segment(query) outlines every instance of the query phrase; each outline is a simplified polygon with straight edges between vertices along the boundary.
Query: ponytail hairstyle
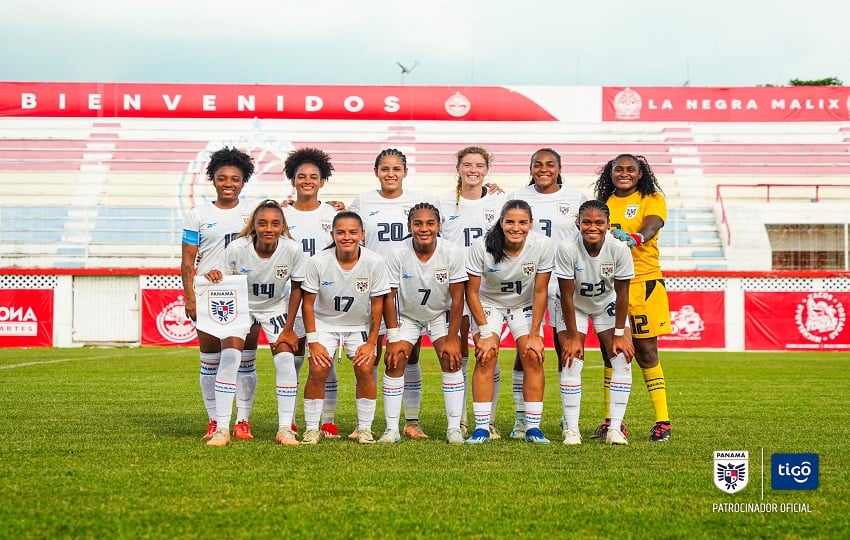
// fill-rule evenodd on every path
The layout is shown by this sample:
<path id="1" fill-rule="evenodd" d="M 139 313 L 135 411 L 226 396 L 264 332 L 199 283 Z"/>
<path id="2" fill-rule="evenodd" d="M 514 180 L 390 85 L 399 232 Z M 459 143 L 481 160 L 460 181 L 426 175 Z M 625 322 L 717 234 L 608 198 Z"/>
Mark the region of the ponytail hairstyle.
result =
<path id="1" fill-rule="evenodd" d="M 280 214 L 283 226 L 281 237 L 282 236 L 292 239 L 292 237 L 283 210 L 275 200 L 267 199 L 260 202 L 256 208 L 252 212 L 247 222 L 236 238 L 249 236 L 252 241 L 256 241 L 255 218 L 261 209 L 276 209 Z"/>
<path id="2" fill-rule="evenodd" d="M 379 153 L 375 160 L 374 169 L 376 173 L 381 162 L 384 157 L 391 156 L 395 156 L 400 158 L 402 162 L 405 171 L 407 171 L 407 159 L 404 153 L 397 149 L 393 148 L 386 148 Z"/>
<path id="3" fill-rule="evenodd" d="M 533 219 L 531 206 L 525 201 L 520 199 L 514 199 L 506 202 L 502 208 L 499 219 L 488 231 L 485 236 L 485 249 L 493 258 L 496 265 L 503 260 L 505 256 L 505 235 L 502 226 L 502 222 L 509 210 L 516 209 L 524 210 L 528 214 L 529 219 Z"/>
<path id="4" fill-rule="evenodd" d="M 456 169 L 459 169 L 460 166 L 464 157 L 471 154 L 477 154 L 482 156 L 488 169 L 490 168 L 492 161 L 492 155 L 487 150 L 482 147 L 476 146 L 467 146 L 456 153 Z M 462 187 L 462 179 L 459 173 L 456 184 L 456 210 L 459 210 L 459 201 L 461 197 Z M 482 196 L 486 192 L 486 188 L 482 187 Z"/>
<path id="5" fill-rule="evenodd" d="M 210 181 L 214 180 L 216 173 L 221 167 L 228 166 L 233 166 L 241 171 L 243 183 L 247 183 L 255 170 L 252 158 L 247 154 L 234 147 L 226 146 L 210 154 L 209 161 L 205 172 Z"/>
<path id="6" fill-rule="evenodd" d="M 358 213 L 351 211 L 342 211 L 336 213 L 332 221 L 332 231 L 335 230 L 335 227 L 339 220 L 348 218 L 355 219 L 358 223 L 361 229 L 363 229 L 363 222 L 361 217 Z M 330 249 L 335 247 L 335 242 L 332 237 L 330 244 L 323 249 L 325 250 Z"/>
<path id="7" fill-rule="evenodd" d="M 643 197 L 659 192 L 663 194 L 662 190 L 659 183 L 648 162 L 644 156 L 623 153 L 608 161 L 599 172 L 599 176 L 594 186 L 595 197 L 601 201 L 607 201 L 610 196 L 615 192 L 613 177 L 613 168 L 621 158 L 627 158 L 631 159 L 636 163 L 641 174 L 636 187 Z"/>
<path id="8" fill-rule="evenodd" d="M 530 162 L 529 168 L 530 176 L 532 170 L 533 164 L 537 155 L 541 153 L 549 153 L 555 156 L 557 163 L 559 171 L 556 181 L 557 185 L 561 186 L 563 183 L 562 177 L 560 171 L 562 164 L 561 157 L 559 153 L 551 148 L 547 147 L 545 148 L 541 148 L 534 152 L 531 157 Z M 532 175 L 529 182 L 528 186 L 534 185 L 534 179 Z"/>

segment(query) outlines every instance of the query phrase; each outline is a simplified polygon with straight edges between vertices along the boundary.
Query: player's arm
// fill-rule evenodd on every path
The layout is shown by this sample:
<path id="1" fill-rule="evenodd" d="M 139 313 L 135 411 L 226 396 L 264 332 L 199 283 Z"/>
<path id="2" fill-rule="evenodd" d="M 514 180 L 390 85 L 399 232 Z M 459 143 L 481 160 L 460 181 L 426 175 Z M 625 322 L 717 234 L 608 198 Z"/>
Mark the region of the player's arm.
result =
<path id="1" fill-rule="evenodd" d="M 388 369 L 396 369 L 401 359 L 406 359 L 407 353 L 407 348 L 398 336 L 399 328 L 397 306 L 398 289 L 391 286 L 390 293 L 384 296 L 383 309 L 383 315 L 387 332 L 387 340 L 386 351 L 384 357 L 385 362 Z"/>
<path id="2" fill-rule="evenodd" d="M 532 319 L 528 337 L 526 341 L 524 354 L 532 354 L 536 356 L 538 362 L 543 363 L 545 356 L 545 348 L 541 334 L 541 329 L 547 307 L 548 299 L 548 285 L 551 274 L 550 272 L 536 273 L 534 285 L 532 307 Z"/>
<path id="3" fill-rule="evenodd" d="M 367 341 L 356 349 L 352 364 L 359 366 L 368 366 L 376 361 L 377 345 L 383 313 L 383 307 L 387 294 L 371 297 L 371 311 L 368 336 Z"/>
<path id="4" fill-rule="evenodd" d="M 197 315 L 196 308 L 196 298 L 194 288 L 195 262 L 199 246 L 182 242 L 181 263 L 180 269 L 185 301 L 185 311 L 188 318 L 194 321 Z"/>
<path id="5" fill-rule="evenodd" d="M 302 301 L 303 294 L 300 281 L 294 281 L 290 280 L 291 289 L 287 309 L 286 321 L 283 328 L 274 345 L 275 351 L 280 344 L 284 344 L 294 351 L 298 349 L 298 338 L 293 329 L 295 320 Z"/>
<path id="6" fill-rule="evenodd" d="M 499 339 L 499 329 L 494 330 L 489 327 L 485 313 L 478 293 L 481 280 L 480 276 L 469 274 L 469 278 L 466 283 L 465 290 L 467 302 L 470 311 L 470 315 L 478 326 L 479 332 L 473 336 L 475 343 L 475 351 L 476 361 L 482 364 L 485 364 L 496 359 L 498 355 Z"/>
<path id="7" fill-rule="evenodd" d="M 559 291 L 560 295 L 561 312 L 566 328 L 565 332 L 559 332 L 557 337 L 561 344 L 561 358 L 559 359 L 561 367 L 571 367 L 573 359 L 584 359 L 584 344 L 577 330 L 576 323 L 576 311 L 574 298 L 575 290 L 575 280 L 571 278 L 558 278 Z"/>
<path id="8" fill-rule="evenodd" d="M 449 287 L 449 292 L 451 299 L 451 306 L 449 312 L 448 331 L 443 343 L 441 355 L 446 358 L 450 369 L 460 369 L 462 360 L 462 345 L 460 333 L 460 329 L 463 315 L 464 282 L 451 283 Z"/>
<path id="9" fill-rule="evenodd" d="M 310 363 L 329 368 L 332 364 L 332 359 L 327 350 L 318 340 L 316 329 L 316 324 L 314 306 L 317 294 L 304 290 L 302 301 L 302 317 L 307 337 L 307 343 L 309 350 Z"/>

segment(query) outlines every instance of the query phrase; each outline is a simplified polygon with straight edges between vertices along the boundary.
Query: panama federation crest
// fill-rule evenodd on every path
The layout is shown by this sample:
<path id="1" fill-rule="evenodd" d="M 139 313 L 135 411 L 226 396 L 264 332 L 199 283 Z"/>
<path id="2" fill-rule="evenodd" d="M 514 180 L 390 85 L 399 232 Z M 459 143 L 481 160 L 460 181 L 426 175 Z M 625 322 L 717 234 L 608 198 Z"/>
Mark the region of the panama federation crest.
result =
<path id="1" fill-rule="evenodd" d="M 445 284 L 448 280 L 448 272 L 447 268 L 440 268 L 435 270 L 435 279 L 438 284 Z"/>
<path id="2" fill-rule="evenodd" d="M 276 279 L 281 280 L 285 280 L 289 278 L 290 274 L 290 269 L 289 265 L 277 265 L 274 267 L 275 275 Z"/>
<path id="3" fill-rule="evenodd" d="M 368 292 L 370 288 L 370 277 L 356 277 L 355 280 L 355 288 L 357 292 L 363 294 Z"/>
<path id="4" fill-rule="evenodd" d="M 534 275 L 536 271 L 536 264 L 533 262 L 526 262 L 521 264 L 521 268 L 523 276 L 527 276 L 526 277 Z"/>
<path id="5" fill-rule="evenodd" d="M 209 292 L 209 311 L 212 320 L 224 325 L 228 324 L 236 320 L 237 312 L 237 297 L 235 289 L 222 289 L 220 290 L 214 290 Z"/>
<path id="6" fill-rule="evenodd" d="M 638 205 L 629 205 L 626 207 L 625 214 L 625 218 L 628 219 L 632 219 L 636 217 L 638 212 Z"/>
<path id="7" fill-rule="evenodd" d="M 483 209 L 483 216 L 485 223 L 489 226 L 493 225 L 496 220 L 496 209 Z"/>
<path id="8" fill-rule="evenodd" d="M 609 278 L 614 275 L 614 262 L 608 262 L 606 263 L 600 263 L 600 270 L 602 277 Z"/>
<path id="9" fill-rule="evenodd" d="M 733 494 L 743 490 L 747 486 L 749 477 L 748 462 L 748 451 L 715 451 L 713 467 L 714 475 L 714 483 L 716 487 L 725 493 Z"/>
<path id="10" fill-rule="evenodd" d="M 332 230 L 332 221 L 328 220 L 322 220 L 320 223 L 322 232 L 326 234 L 330 234 Z"/>
<path id="11" fill-rule="evenodd" d="M 558 206 L 558 213 L 563 216 L 565 216 L 569 215 L 570 211 L 570 207 L 569 203 L 559 203 Z"/>

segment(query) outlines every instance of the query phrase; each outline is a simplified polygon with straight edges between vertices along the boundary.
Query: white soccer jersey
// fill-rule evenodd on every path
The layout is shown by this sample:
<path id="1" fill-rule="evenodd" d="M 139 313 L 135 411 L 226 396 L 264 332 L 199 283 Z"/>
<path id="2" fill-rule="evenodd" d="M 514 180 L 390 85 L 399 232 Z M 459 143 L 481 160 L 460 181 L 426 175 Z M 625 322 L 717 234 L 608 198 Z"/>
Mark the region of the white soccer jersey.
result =
<path id="1" fill-rule="evenodd" d="M 290 232 L 294 239 L 302 245 L 302 250 L 311 257 L 332 243 L 332 222 L 337 212 L 336 208 L 323 202 L 317 209 L 310 211 L 297 210 L 291 205 L 284 208 L 284 213 Z"/>
<path id="2" fill-rule="evenodd" d="M 383 198 L 378 190 L 366 192 L 356 197 L 350 206 L 348 210 L 358 213 L 363 221 L 366 234 L 366 247 L 378 253 L 387 260 L 408 234 L 408 212 L 416 204 L 422 202 L 434 203 L 433 198 L 420 191 L 404 190 L 400 197 L 392 199 Z"/>
<path id="3" fill-rule="evenodd" d="M 437 206 L 440 211 L 442 220 L 441 237 L 460 246 L 469 247 L 475 239 L 484 236 L 489 228 L 498 222 L 502 207 L 507 199 L 507 194 L 492 194 L 488 192 L 482 198 L 475 200 L 461 198 L 458 200 L 456 192 L 452 191 L 439 196 Z"/>
<path id="4" fill-rule="evenodd" d="M 182 243 L 198 246 L 197 256 L 195 263 L 198 275 L 202 275 L 211 270 L 225 268 L 224 255 L 227 246 L 243 229 L 256 205 L 240 199 L 239 205 L 231 209 L 221 209 L 210 203 L 195 207 L 188 213 L 184 221 Z"/>
<path id="5" fill-rule="evenodd" d="M 533 230 L 553 239 L 557 244 L 570 239 L 576 231 L 576 219 L 580 205 L 587 200 L 584 194 L 568 186 L 562 186 L 557 192 L 544 194 L 537 191 L 532 184 L 507 195 L 509 200 L 518 199 L 525 200 L 531 207 L 534 220 Z"/>
<path id="6" fill-rule="evenodd" d="M 287 238 L 281 237 L 274 253 L 269 259 L 258 257 L 250 237 L 242 237 L 233 241 L 225 251 L 227 274 L 246 274 L 249 294 L 249 308 L 252 314 L 272 312 L 286 313 L 290 289 L 289 280 L 303 282 L 308 258 L 302 251 L 299 243 Z"/>
<path id="7" fill-rule="evenodd" d="M 555 278 L 575 280 L 574 302 L 576 310 L 590 316 L 599 313 L 616 300 L 614 280 L 630 280 L 634 275 L 634 265 L 630 250 L 626 244 L 616 239 L 610 232 L 606 234 L 602 248 L 597 256 L 592 257 L 588 254 L 581 237 L 577 231 L 573 242 L 560 245 L 556 255 Z"/>
<path id="8" fill-rule="evenodd" d="M 518 308 L 531 305 L 533 301 L 533 293 L 536 274 L 553 272 L 555 246 L 551 240 L 541 234 L 530 231 L 527 237 L 522 252 L 516 257 L 504 257 L 497 265 L 494 261 L 492 255 L 486 252 L 483 238 L 476 240 L 470 248 L 465 269 L 469 274 L 482 277 L 479 293 L 482 303 L 501 308 Z"/>
<path id="9" fill-rule="evenodd" d="M 440 314 L 451 309 L 450 284 L 463 282 L 468 279 L 464 263 L 464 253 L 461 248 L 442 239 L 438 239 L 435 251 L 427 262 L 422 262 L 413 250 L 412 239 L 406 239 L 400 248 L 396 249 L 388 261 L 389 283 L 391 288 L 398 289 L 399 314 L 416 321 L 423 322 L 430 321 Z"/>
<path id="10" fill-rule="evenodd" d="M 335 250 L 332 248 L 318 253 L 308 261 L 305 280 L 302 284 L 303 291 L 317 294 L 314 306 L 317 331 L 344 332 L 367 331 L 369 327 L 371 311 L 371 298 L 389 293 L 390 289 L 385 261 L 383 257 L 366 248 L 361 248 L 358 262 L 351 270 L 344 270 L 340 267 L 335 255 Z"/>

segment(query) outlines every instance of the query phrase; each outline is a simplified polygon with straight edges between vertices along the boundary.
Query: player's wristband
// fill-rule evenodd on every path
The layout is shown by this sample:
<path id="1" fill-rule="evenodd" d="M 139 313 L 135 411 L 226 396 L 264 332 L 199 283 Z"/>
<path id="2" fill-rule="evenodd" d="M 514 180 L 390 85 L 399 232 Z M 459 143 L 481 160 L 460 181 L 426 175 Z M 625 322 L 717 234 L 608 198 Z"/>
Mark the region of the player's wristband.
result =
<path id="1" fill-rule="evenodd" d="M 393 343 L 397 342 L 401 340 L 400 333 L 400 328 L 387 328 L 387 343 Z"/>
<path id="2" fill-rule="evenodd" d="M 317 343 L 320 341 L 318 332 L 309 332 L 307 333 L 306 334 L 306 342 L 309 343 Z"/>
<path id="3" fill-rule="evenodd" d="M 493 332 L 491 328 L 487 323 L 478 327 L 479 335 L 480 339 L 486 339 L 492 336 Z"/>
<path id="4" fill-rule="evenodd" d="M 643 242 L 644 244 L 644 237 L 641 233 L 637 232 L 639 233 L 630 233 L 631 238 L 635 241 L 635 246 L 640 246 Z"/>
<path id="5" fill-rule="evenodd" d="M 625 328 L 614 328 L 614 336 L 618 337 L 626 335 L 625 334 Z"/>

